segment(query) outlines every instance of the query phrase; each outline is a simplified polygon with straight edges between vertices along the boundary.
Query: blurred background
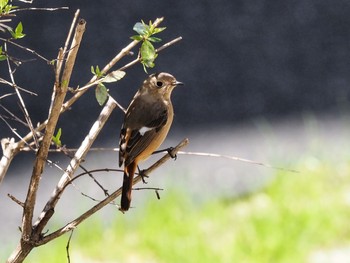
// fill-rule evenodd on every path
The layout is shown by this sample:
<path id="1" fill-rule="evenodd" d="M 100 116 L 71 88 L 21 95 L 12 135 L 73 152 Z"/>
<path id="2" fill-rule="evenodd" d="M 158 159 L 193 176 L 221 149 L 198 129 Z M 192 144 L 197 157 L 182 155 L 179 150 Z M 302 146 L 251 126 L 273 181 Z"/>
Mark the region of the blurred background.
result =
<path id="1" fill-rule="evenodd" d="M 91 79 L 90 66 L 102 67 L 130 42 L 133 25 L 142 19 L 146 22 L 164 16 L 166 20 L 160 25 L 168 28 L 159 35 L 163 44 L 181 35 L 183 40 L 160 53 L 155 66 L 149 73 L 165 71 L 186 84 L 174 92 L 172 98 L 176 114 L 172 128 L 164 147 L 173 146 L 187 136 L 191 141 L 185 151 L 218 153 L 249 159 L 285 169 L 270 168 L 221 158 L 178 155 L 178 160 L 168 162 L 149 179 L 147 187 L 161 187 L 161 200 L 157 200 L 153 191 L 134 191 L 133 204 L 136 208 L 124 215 L 120 214 L 115 206 L 108 207 L 80 226 L 73 235 L 72 256 L 75 262 L 260 262 L 350 262 L 350 229 L 348 225 L 350 213 L 349 111 L 350 89 L 350 5 L 349 1 L 303 0 L 274 1 L 270 0 L 168 1 L 78 1 L 52 1 L 34 0 L 31 6 L 40 7 L 68 6 L 69 10 L 51 12 L 39 11 L 20 12 L 13 20 L 14 25 L 22 21 L 26 35 L 19 43 L 32 49 L 50 60 L 56 58 L 58 49 L 63 45 L 76 9 L 80 9 L 81 15 L 88 23 L 78 55 L 70 86 L 75 87 L 82 86 Z M 0 189 L 0 210 L 4 211 L 0 225 L 0 256 L 5 258 L 15 246 L 19 236 L 21 209 L 5 195 L 9 192 L 23 201 L 32 167 L 33 153 L 22 153 L 17 156 Z M 46 120 L 54 78 L 52 69 L 41 60 L 25 62 L 15 72 L 16 84 L 37 93 L 39 97 L 22 94 L 34 124 Z M 91 90 L 63 115 L 58 126 L 63 129 L 62 141 L 69 148 L 78 147 L 101 110 Z M 95 203 L 81 196 L 80 191 L 101 199 L 104 195 L 87 177 L 69 189 L 57 208 L 51 231 L 73 219 Z M 121 81 L 108 85 L 110 94 L 126 108 L 136 91 L 147 76 L 139 64 L 127 70 L 127 74 Z M 94 147 L 117 147 L 119 132 L 123 116 L 121 110 L 115 110 Z M 64 237 L 54 243 L 35 250 L 27 262 L 38 262 L 49 255 L 59 262 L 66 260 L 65 247 L 68 237 Z M 90 152 L 84 164 L 88 169 L 117 168 L 117 152 Z M 38 199 L 37 216 L 62 173 L 49 165 L 43 177 Z M 119 174 L 105 173 L 97 178 L 113 191 L 121 184 Z M 0 100 L 2 105 L 21 116 L 15 97 L 8 97 Z M 0 122 L 0 138 L 14 136 L 4 122 Z M 12 47 L 10 54 L 18 58 L 36 58 Z M 52 159 L 64 168 L 68 158 L 53 154 Z M 9 80 L 6 63 L 0 64 L 0 76 Z M 125 57 L 115 69 L 134 59 L 139 50 L 135 49 L 133 57 Z M 27 130 L 13 122 L 19 133 L 24 136 Z M 1 85 L 0 96 L 9 92 L 9 87 Z M 7 114 L 0 108 L 0 115 Z"/>

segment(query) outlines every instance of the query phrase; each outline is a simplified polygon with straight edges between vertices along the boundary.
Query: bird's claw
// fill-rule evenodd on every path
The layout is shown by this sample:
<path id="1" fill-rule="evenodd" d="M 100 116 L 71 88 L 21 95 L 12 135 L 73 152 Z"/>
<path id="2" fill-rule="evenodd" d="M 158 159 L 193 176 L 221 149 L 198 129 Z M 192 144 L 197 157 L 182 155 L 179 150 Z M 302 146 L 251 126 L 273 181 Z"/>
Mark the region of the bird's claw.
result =
<path id="1" fill-rule="evenodd" d="M 167 150 L 168 153 L 172 159 L 177 160 L 177 155 L 172 153 L 172 152 L 174 149 L 174 147 L 169 147 Z"/>

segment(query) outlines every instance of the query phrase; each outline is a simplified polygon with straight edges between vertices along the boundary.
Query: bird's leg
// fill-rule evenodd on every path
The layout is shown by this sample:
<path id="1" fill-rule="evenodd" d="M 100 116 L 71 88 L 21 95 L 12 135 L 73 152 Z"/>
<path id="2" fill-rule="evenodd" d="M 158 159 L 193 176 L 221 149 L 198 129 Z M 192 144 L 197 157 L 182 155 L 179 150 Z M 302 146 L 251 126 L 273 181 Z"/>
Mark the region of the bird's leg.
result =
<path id="1" fill-rule="evenodd" d="M 156 154 L 158 153 L 165 152 L 165 151 L 169 154 L 171 158 L 176 160 L 177 159 L 177 155 L 172 153 L 172 152 L 174 148 L 175 147 L 171 147 L 164 149 L 155 151 L 151 154 Z"/>
<path id="2" fill-rule="evenodd" d="M 146 184 L 148 183 L 145 181 L 145 177 L 149 178 L 148 177 L 148 176 L 144 174 L 144 170 L 140 170 L 139 166 L 137 166 L 138 172 L 141 177 L 143 183 Z"/>

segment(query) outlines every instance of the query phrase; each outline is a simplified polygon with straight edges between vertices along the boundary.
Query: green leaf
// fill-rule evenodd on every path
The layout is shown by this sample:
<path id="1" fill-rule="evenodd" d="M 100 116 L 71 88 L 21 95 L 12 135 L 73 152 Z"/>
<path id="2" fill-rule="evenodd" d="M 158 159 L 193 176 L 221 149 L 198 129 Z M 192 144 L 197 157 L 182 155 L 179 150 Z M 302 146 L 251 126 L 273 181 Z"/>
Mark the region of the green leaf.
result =
<path id="1" fill-rule="evenodd" d="M 143 20 L 141 24 L 141 22 L 138 22 L 134 25 L 133 30 L 138 33 L 138 34 L 142 36 L 146 34 L 147 32 L 148 26 L 143 23 Z"/>
<path id="2" fill-rule="evenodd" d="M 98 65 L 94 68 L 95 67 L 91 66 L 91 73 L 97 77 L 99 78 L 103 76 L 103 75 L 100 70 Z"/>
<path id="3" fill-rule="evenodd" d="M 129 37 L 133 40 L 141 41 L 143 38 L 143 37 L 139 35 L 136 35 Z"/>
<path id="4" fill-rule="evenodd" d="M 152 34 L 156 34 L 161 32 L 165 30 L 166 28 L 167 27 L 163 27 L 159 28 L 154 28 L 154 31 L 153 29 Z"/>
<path id="5" fill-rule="evenodd" d="M 19 39 L 24 37 L 26 35 L 23 32 L 23 26 L 21 22 L 20 21 L 15 30 L 15 31 L 10 30 L 10 32 L 13 38 L 15 39 Z"/>
<path id="6" fill-rule="evenodd" d="M 3 13 L 7 14 L 11 11 L 17 8 L 18 8 L 18 6 L 8 5 L 4 7 L 6 8 L 3 9 Z"/>
<path id="7" fill-rule="evenodd" d="M 91 73 L 94 75 L 96 75 L 95 71 L 93 66 L 91 66 Z"/>
<path id="8" fill-rule="evenodd" d="M 8 0 L 0 0 L 0 9 L 2 9 L 8 4 Z"/>
<path id="9" fill-rule="evenodd" d="M 0 55 L 0 61 L 3 61 L 7 59 L 7 56 L 5 55 Z"/>
<path id="10" fill-rule="evenodd" d="M 142 43 L 140 52 L 141 54 L 141 61 L 144 66 L 152 68 L 154 67 L 154 60 L 156 59 L 157 55 L 155 51 L 155 49 L 151 42 L 147 40 L 146 40 Z"/>
<path id="11" fill-rule="evenodd" d="M 61 147 L 62 145 L 62 143 L 60 139 L 61 138 L 62 130 L 63 129 L 59 128 L 55 136 L 52 137 L 52 140 L 56 146 Z"/>
<path id="12" fill-rule="evenodd" d="M 98 65 L 97 64 L 95 71 L 97 76 L 100 77 L 101 76 L 101 72 Z"/>
<path id="13" fill-rule="evenodd" d="M 161 39 L 156 37 L 148 37 L 148 40 L 152 42 L 161 42 Z"/>
<path id="14" fill-rule="evenodd" d="M 105 103 L 108 97 L 108 91 L 104 84 L 100 83 L 99 83 L 96 88 L 95 90 L 95 94 L 97 101 L 101 107 L 104 103 Z"/>
<path id="15" fill-rule="evenodd" d="M 156 56 L 156 54 L 155 49 L 153 45 L 150 41 L 146 40 L 142 43 L 141 47 L 141 51 L 140 49 L 142 59 L 145 60 L 154 60 Z"/>
<path id="16" fill-rule="evenodd" d="M 127 74 L 123 71 L 115 70 L 117 71 L 114 71 L 108 74 L 103 78 L 102 77 L 101 82 L 108 83 L 115 82 L 123 78 L 123 77 Z"/>

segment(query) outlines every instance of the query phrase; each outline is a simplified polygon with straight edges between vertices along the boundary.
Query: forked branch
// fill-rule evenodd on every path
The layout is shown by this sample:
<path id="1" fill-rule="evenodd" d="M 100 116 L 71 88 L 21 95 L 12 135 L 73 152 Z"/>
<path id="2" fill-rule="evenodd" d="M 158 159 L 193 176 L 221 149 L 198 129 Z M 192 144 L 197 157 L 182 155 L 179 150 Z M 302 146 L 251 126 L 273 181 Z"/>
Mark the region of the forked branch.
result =
<path id="1" fill-rule="evenodd" d="M 119 188 L 119 189 L 115 191 L 103 200 L 87 211 L 63 227 L 57 230 L 50 234 L 43 236 L 41 240 L 37 242 L 38 246 L 45 244 L 58 237 L 70 231 L 75 228 L 81 223 L 89 217 L 110 203 L 119 196 L 120 196 L 123 188 Z M 167 161 L 173 157 L 170 156 L 175 156 L 177 152 L 183 148 L 188 145 L 189 141 L 186 137 L 175 147 L 170 151 L 172 152 L 166 154 L 156 162 L 148 168 L 143 171 L 143 176 L 148 176 L 156 169 L 162 165 Z M 134 185 L 142 180 L 141 174 L 133 179 L 133 185 Z"/>

